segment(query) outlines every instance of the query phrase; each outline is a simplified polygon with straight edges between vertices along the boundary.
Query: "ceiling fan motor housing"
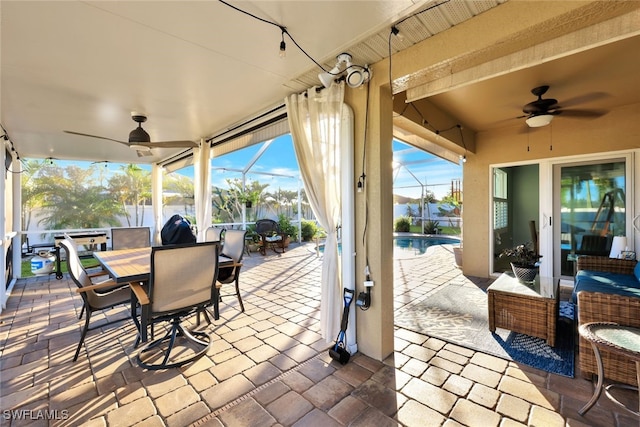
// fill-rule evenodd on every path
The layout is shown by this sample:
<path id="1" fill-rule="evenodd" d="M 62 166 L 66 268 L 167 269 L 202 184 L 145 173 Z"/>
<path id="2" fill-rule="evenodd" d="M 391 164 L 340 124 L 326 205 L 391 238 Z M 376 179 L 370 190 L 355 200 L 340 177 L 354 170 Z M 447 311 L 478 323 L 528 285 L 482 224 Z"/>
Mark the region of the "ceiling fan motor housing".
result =
<path id="1" fill-rule="evenodd" d="M 133 112 L 132 115 L 133 120 L 138 123 L 138 127 L 130 132 L 128 142 L 131 143 L 146 143 L 150 142 L 150 137 L 148 133 L 141 127 L 141 123 L 145 122 L 147 119 L 147 117 L 141 114 Z"/>
<path id="2" fill-rule="evenodd" d="M 130 132 L 128 142 L 131 143 L 146 143 L 150 142 L 150 137 L 148 133 L 139 125 L 138 127 Z"/>

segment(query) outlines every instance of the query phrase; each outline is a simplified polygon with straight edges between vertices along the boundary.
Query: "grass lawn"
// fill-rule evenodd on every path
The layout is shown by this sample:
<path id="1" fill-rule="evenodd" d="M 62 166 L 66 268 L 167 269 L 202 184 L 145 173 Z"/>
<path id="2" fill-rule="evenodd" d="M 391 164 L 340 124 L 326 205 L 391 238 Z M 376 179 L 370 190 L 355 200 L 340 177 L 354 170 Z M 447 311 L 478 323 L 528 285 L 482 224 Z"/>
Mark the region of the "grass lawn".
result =
<path id="1" fill-rule="evenodd" d="M 460 234 L 460 228 L 458 227 L 439 226 L 442 235 L 459 236 Z M 422 234 L 422 230 L 420 225 L 411 225 L 410 228 L 410 232 L 415 233 Z"/>
<path id="2" fill-rule="evenodd" d="M 23 278 L 36 276 L 31 272 L 31 262 L 30 258 L 25 258 L 27 259 L 22 260 L 21 267 L 21 277 Z M 81 261 L 85 268 L 95 267 L 98 264 L 96 259 L 92 258 L 81 258 Z M 68 272 L 67 264 L 64 259 L 61 263 L 61 271 L 64 273 Z M 54 272 L 51 274 L 55 274 L 55 265 L 54 268 Z"/>

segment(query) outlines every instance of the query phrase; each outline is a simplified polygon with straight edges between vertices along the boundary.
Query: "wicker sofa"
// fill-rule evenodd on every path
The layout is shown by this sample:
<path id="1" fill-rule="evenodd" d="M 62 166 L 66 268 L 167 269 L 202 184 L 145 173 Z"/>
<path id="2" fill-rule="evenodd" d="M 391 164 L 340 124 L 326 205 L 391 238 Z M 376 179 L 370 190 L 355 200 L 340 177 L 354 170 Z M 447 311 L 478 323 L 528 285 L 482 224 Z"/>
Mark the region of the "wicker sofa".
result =
<path id="1" fill-rule="evenodd" d="M 640 327 L 640 265 L 634 260 L 614 259 L 602 256 L 579 256 L 577 260 L 577 271 L 572 299 L 577 305 L 578 325 L 593 322 L 613 322 L 627 326 Z M 622 356 L 601 350 L 602 361 L 604 365 L 605 377 L 611 380 L 632 385 L 637 385 L 636 364 Z M 580 337 L 579 346 L 579 362 L 580 372 L 583 377 L 589 378 L 598 372 L 595 357 L 590 344 L 584 339 Z"/>

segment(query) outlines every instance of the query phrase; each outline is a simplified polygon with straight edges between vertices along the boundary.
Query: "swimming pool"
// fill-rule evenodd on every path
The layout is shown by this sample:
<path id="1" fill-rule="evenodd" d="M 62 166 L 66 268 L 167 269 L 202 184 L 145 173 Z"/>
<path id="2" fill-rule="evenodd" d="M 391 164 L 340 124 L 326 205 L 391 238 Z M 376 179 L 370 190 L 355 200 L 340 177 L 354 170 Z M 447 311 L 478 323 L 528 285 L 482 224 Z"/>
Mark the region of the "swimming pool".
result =
<path id="1" fill-rule="evenodd" d="M 415 255 L 424 254 L 428 247 L 445 244 L 460 244 L 460 239 L 453 237 L 437 236 L 394 236 L 394 251 L 409 252 L 413 253 Z"/>
<path id="2" fill-rule="evenodd" d="M 425 253 L 428 247 L 446 244 L 452 244 L 456 245 L 460 243 L 460 239 L 452 236 L 439 236 L 404 235 L 400 236 L 394 236 L 393 240 L 394 242 L 394 252 L 399 252 L 406 255 L 407 254 L 420 255 Z M 324 244 L 321 244 L 319 249 L 322 254 L 324 248 Z M 339 250 L 341 253 L 341 246 L 339 243 Z"/>

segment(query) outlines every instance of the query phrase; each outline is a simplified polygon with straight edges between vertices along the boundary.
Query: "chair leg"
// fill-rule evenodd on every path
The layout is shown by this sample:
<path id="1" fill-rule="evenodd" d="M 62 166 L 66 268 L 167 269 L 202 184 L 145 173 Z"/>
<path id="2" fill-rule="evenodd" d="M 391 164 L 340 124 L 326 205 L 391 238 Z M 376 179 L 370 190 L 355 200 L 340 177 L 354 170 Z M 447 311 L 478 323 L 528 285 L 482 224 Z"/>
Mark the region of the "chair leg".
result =
<path id="1" fill-rule="evenodd" d="M 200 358 L 208 351 L 211 343 L 211 337 L 207 334 L 203 332 L 189 331 L 180 324 L 180 319 L 176 318 L 171 320 L 171 328 L 163 337 L 149 343 L 138 352 L 137 359 L 137 363 L 142 367 L 151 370 L 157 370 L 183 366 Z M 176 362 L 170 362 L 170 357 L 174 347 L 176 336 L 183 336 L 187 339 L 203 347 L 192 356 Z M 146 353 L 154 348 L 158 347 L 167 340 L 169 341 L 166 350 L 160 350 L 165 353 L 162 362 L 158 364 L 153 364 L 143 360 Z"/>
<path id="2" fill-rule="evenodd" d="M 73 360 L 74 362 L 77 361 L 81 347 L 85 339 L 87 332 L 89 328 L 89 324 L 91 315 L 91 311 L 90 310 L 86 310 L 85 320 L 85 324 L 82 331 L 80 340 L 79 341 Z"/>
<path id="3" fill-rule="evenodd" d="M 197 321 L 196 325 L 199 326 L 200 326 L 200 316 L 202 313 L 207 324 L 211 324 L 211 320 L 207 312 L 206 308 L 202 307 L 204 308 L 198 310 L 197 313 Z"/>
<path id="4" fill-rule="evenodd" d="M 241 296 L 239 288 L 239 279 L 237 276 L 235 282 L 236 293 L 239 304 L 241 308 L 241 312 L 243 312 L 245 311 Z"/>
<path id="5" fill-rule="evenodd" d="M 79 313 L 78 319 L 81 319 L 83 315 L 85 309 L 85 305 L 83 303 L 83 306 L 82 306 L 80 314 Z"/>

